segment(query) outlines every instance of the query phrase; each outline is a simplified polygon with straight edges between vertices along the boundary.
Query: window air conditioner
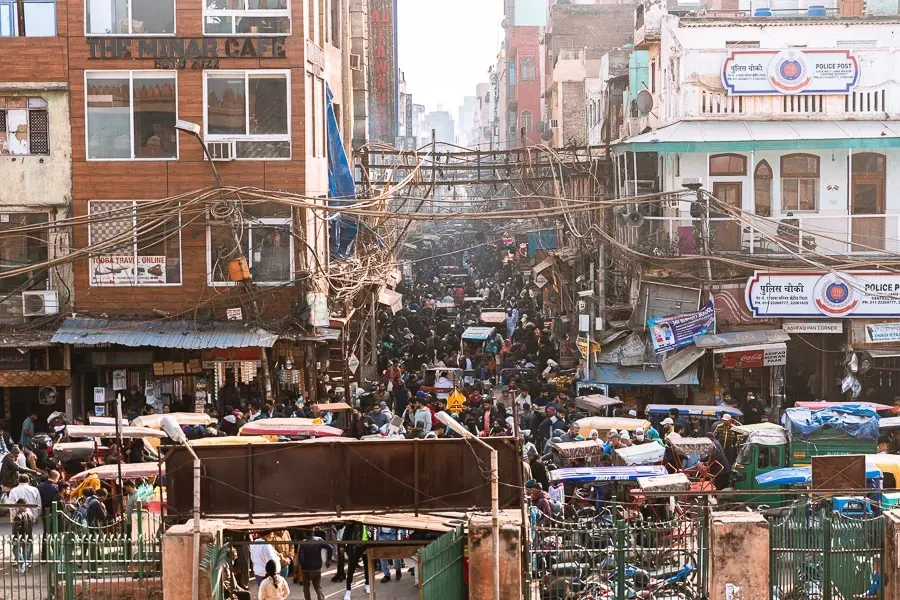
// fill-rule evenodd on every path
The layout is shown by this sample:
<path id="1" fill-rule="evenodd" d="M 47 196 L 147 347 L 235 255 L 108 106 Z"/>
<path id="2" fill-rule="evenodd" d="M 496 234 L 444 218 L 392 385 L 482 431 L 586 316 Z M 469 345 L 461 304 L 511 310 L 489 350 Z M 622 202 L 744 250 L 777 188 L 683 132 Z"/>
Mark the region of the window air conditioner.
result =
<path id="1" fill-rule="evenodd" d="M 214 142 L 207 142 L 207 148 L 212 160 L 217 161 L 233 161 L 235 158 L 235 142 L 231 141 L 216 141 Z"/>
<path id="2" fill-rule="evenodd" d="M 550 128 L 553 129 L 557 129 L 558 127 L 558 120 L 553 119 L 553 120 L 550 121 Z"/>
<path id="3" fill-rule="evenodd" d="M 362 69 L 361 55 L 357 54 L 350 54 L 350 66 L 351 70 L 357 70 L 357 71 Z"/>
<path id="4" fill-rule="evenodd" d="M 42 291 L 31 291 L 22 293 L 23 316 L 29 317 L 34 316 L 40 316 L 55 315 L 59 313 L 59 303 L 58 292 L 54 290 L 46 290 Z"/>

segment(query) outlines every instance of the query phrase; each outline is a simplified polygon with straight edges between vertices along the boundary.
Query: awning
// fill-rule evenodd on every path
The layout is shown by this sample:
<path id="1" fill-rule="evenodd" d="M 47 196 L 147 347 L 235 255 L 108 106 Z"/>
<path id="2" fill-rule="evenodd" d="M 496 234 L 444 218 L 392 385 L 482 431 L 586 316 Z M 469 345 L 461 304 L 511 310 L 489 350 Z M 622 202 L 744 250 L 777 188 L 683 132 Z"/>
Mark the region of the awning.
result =
<path id="1" fill-rule="evenodd" d="M 697 367 L 696 363 L 685 369 L 682 373 L 675 377 L 671 381 L 667 381 L 661 369 L 657 367 L 626 367 L 615 365 L 596 365 L 591 372 L 591 381 L 598 383 L 605 383 L 610 385 L 629 386 L 662 386 L 685 385 L 699 385 Z"/>
<path id="2" fill-rule="evenodd" d="M 695 345 L 699 348 L 711 349 L 726 348 L 728 352 L 734 351 L 757 344 L 770 344 L 786 342 L 791 339 L 789 334 L 781 329 L 761 330 L 702 335 L 694 337 Z"/>
<path id="3" fill-rule="evenodd" d="M 893 349 L 867 349 L 866 352 L 873 358 L 887 358 L 900 357 L 900 348 L 895 348 Z"/>
<path id="4" fill-rule="evenodd" d="M 201 324 L 185 321 L 172 321 L 136 322 L 101 319 L 90 319 L 70 318 L 65 320 L 50 340 L 55 343 L 90 346 L 114 344 L 132 347 L 152 347 L 186 349 L 196 349 L 260 347 L 272 347 L 278 339 L 278 335 L 261 329 L 248 327 L 236 322 L 216 322 Z"/>
<path id="5" fill-rule="evenodd" d="M 741 346 L 718 348 L 713 349 L 714 354 L 720 354 L 757 351 L 776 350 L 786 350 L 786 343 L 782 342 L 783 343 L 759 344 L 753 344 Z"/>
<path id="6" fill-rule="evenodd" d="M 44 348 L 50 346 L 53 333 L 52 331 L 36 331 L 32 332 L 11 332 L 0 334 L 0 348 Z"/>
<path id="7" fill-rule="evenodd" d="M 897 124 L 880 121 L 683 121 L 621 141 L 612 145 L 613 152 L 702 152 L 773 150 L 834 149 L 844 148 L 863 149 L 891 148 L 900 147 L 900 128 Z"/>
<path id="8" fill-rule="evenodd" d="M 252 523 L 246 519 L 228 519 L 213 522 L 221 522 L 225 529 L 232 531 L 260 531 L 293 528 L 305 528 L 323 525 L 343 523 L 358 523 L 367 525 L 440 532 L 451 531 L 466 520 L 465 513 L 439 513 L 433 514 L 395 513 L 382 515 L 364 514 L 349 514 L 345 512 L 341 515 L 331 514 L 323 514 L 304 517 L 270 517 L 254 518 Z"/>

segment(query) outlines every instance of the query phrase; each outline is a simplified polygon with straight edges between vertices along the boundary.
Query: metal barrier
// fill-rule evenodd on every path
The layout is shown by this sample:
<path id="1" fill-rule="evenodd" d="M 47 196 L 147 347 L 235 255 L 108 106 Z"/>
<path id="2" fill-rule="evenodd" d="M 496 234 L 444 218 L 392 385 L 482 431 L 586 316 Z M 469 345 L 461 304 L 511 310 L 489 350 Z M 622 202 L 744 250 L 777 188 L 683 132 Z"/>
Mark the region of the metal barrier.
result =
<path id="1" fill-rule="evenodd" d="M 466 537 L 461 525 L 454 530 L 445 534 L 418 552 L 419 576 L 422 600 L 464 600 L 468 595 L 464 580 L 464 561 L 466 545 Z"/>
<path id="2" fill-rule="evenodd" d="M 109 527 L 89 528 L 78 524 L 60 511 L 55 511 L 46 519 L 47 531 L 37 531 L 31 536 L 0 536 L 0 599 L 9 600 L 162 600 L 162 571 L 161 530 L 154 526 L 155 519 L 147 520 L 147 511 L 133 510 Z"/>
<path id="3" fill-rule="evenodd" d="M 532 527 L 530 545 L 531 584 L 528 590 L 530 600 L 541 600 L 576 597 L 594 600 L 639 597 L 657 597 L 672 600 L 700 600 L 708 597 L 708 507 L 697 505 L 678 511 L 673 518 L 662 520 L 647 519 L 631 513 L 628 518 L 620 518 L 624 513 L 617 510 L 601 513 L 593 518 L 583 518 L 568 522 L 553 521 Z"/>
<path id="4" fill-rule="evenodd" d="M 805 501 L 769 519 L 771 600 L 807 599 L 834 600 L 861 597 L 876 599 L 883 597 L 883 541 L 884 525 L 882 516 L 852 517 L 832 510 L 831 503 L 826 501 L 816 503 Z"/>

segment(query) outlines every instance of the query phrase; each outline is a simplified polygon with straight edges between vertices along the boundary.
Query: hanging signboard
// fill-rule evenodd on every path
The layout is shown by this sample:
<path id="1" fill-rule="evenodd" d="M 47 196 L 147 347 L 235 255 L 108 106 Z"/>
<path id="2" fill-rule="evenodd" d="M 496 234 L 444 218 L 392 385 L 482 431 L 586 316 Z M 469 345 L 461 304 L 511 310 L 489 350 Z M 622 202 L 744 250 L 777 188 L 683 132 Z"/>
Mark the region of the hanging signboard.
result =
<path id="1" fill-rule="evenodd" d="M 758 271 L 748 280 L 745 292 L 745 300 L 753 316 L 766 318 L 777 317 L 852 318 L 877 317 L 900 317 L 900 274 L 884 271 L 851 271 L 832 273 L 779 273 Z"/>
<path id="2" fill-rule="evenodd" d="M 715 330 L 716 316 L 713 301 L 709 300 L 699 311 L 683 314 L 652 318 L 648 320 L 648 326 L 650 330 L 651 339 L 655 352 L 660 353 L 665 352 L 689 345 L 694 344 L 694 336 L 706 334 Z"/>
<path id="3" fill-rule="evenodd" d="M 840 321 L 799 322 L 795 321 L 793 322 L 784 322 L 782 326 L 783 331 L 788 333 L 803 334 L 839 334 L 843 332 L 843 323 Z"/>
<path id="4" fill-rule="evenodd" d="M 588 343 L 586 337 L 579 336 L 577 339 L 577 343 L 580 354 L 583 359 L 587 359 Z M 601 345 L 595 341 L 591 341 L 591 349 L 592 353 L 597 353 L 601 351 Z"/>
<path id="5" fill-rule="evenodd" d="M 847 50 L 816 50 L 788 48 L 767 50 L 732 50 L 724 61 L 722 72 L 722 82 L 728 95 L 805 94 L 849 94 L 859 80 L 860 71 L 857 59 Z"/>
<path id="6" fill-rule="evenodd" d="M 138 284 L 166 284 L 166 256 L 109 255 L 91 257 L 89 263 L 91 285 L 128 286 Z"/>
<path id="7" fill-rule="evenodd" d="M 787 347 L 785 343 L 771 345 L 761 348 L 738 350 L 722 353 L 722 366 L 725 368 L 754 368 L 759 367 L 785 365 L 786 361 Z"/>
<path id="8" fill-rule="evenodd" d="M 368 14 L 369 36 L 368 40 L 369 108 L 369 141 L 393 145 L 397 134 L 397 106 L 398 102 L 397 69 L 395 58 L 397 54 L 397 42 L 395 33 L 396 19 L 396 0 L 368 0 Z"/>
<path id="9" fill-rule="evenodd" d="M 877 324 L 865 324 L 865 339 L 866 343 L 895 343 L 900 342 L 900 323 L 881 323 Z"/>

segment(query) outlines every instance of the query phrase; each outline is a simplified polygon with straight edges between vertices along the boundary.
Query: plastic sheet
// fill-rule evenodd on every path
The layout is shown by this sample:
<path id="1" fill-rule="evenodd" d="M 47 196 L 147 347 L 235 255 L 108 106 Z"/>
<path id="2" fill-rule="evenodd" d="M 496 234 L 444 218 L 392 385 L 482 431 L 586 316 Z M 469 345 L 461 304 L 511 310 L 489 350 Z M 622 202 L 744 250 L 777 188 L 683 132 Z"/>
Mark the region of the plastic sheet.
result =
<path id="1" fill-rule="evenodd" d="M 878 421 L 880 417 L 876 412 L 862 405 L 848 405 L 813 412 L 806 408 L 789 408 L 786 412 L 786 423 L 788 430 L 800 432 L 803 436 L 807 436 L 826 427 L 836 429 L 862 440 L 877 440 L 879 435 Z"/>
<path id="2" fill-rule="evenodd" d="M 355 184 L 352 171 L 343 144 L 333 105 L 333 93 L 326 83 L 326 96 L 327 146 L 329 185 L 329 206 L 345 206 L 352 205 L 356 199 Z M 352 253 L 359 226 L 356 216 L 338 213 L 329 218 L 330 255 L 332 259 L 341 260 L 348 258 Z M 344 107 L 346 111 L 352 107 Z"/>

